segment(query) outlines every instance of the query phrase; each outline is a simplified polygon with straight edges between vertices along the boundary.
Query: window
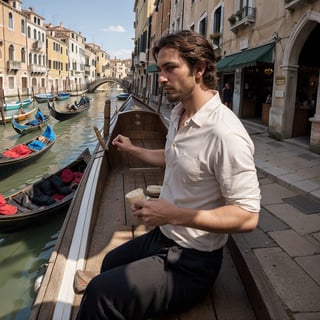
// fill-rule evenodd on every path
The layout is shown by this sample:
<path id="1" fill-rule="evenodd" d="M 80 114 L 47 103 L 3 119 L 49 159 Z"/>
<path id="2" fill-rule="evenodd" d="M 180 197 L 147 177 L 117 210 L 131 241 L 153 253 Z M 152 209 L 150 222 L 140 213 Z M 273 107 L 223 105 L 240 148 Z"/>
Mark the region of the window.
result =
<path id="1" fill-rule="evenodd" d="M 25 49 L 23 48 L 21 48 L 21 62 L 23 63 L 27 62 L 24 60 L 26 60 L 25 51 Z"/>
<path id="2" fill-rule="evenodd" d="M 29 38 L 31 38 L 31 29 L 28 25 L 27 32 L 28 39 Z"/>
<path id="3" fill-rule="evenodd" d="M 32 63 L 32 53 L 29 53 L 28 63 L 31 65 Z"/>
<path id="4" fill-rule="evenodd" d="M 14 89 L 15 88 L 14 84 L 14 80 L 15 78 L 10 76 L 9 78 L 8 76 L 9 88 L 10 89 Z"/>
<path id="5" fill-rule="evenodd" d="M 12 61 L 14 60 L 14 46 L 11 44 L 9 47 L 9 60 Z"/>
<path id="6" fill-rule="evenodd" d="M 199 24 L 199 34 L 204 35 L 202 36 L 206 36 L 207 21 L 207 17 L 206 17 L 202 19 Z"/>
<path id="7" fill-rule="evenodd" d="M 23 18 L 21 21 L 21 33 L 24 34 L 25 34 L 25 21 Z"/>
<path id="8" fill-rule="evenodd" d="M 222 24 L 222 7 L 220 7 L 216 9 L 214 13 L 213 26 L 213 33 L 220 33 L 221 28 Z"/>
<path id="9" fill-rule="evenodd" d="M 8 28 L 10 29 L 14 29 L 14 26 L 13 15 L 10 11 L 9 13 L 8 18 Z"/>
<path id="10" fill-rule="evenodd" d="M 37 64 L 37 56 L 38 55 L 34 54 L 33 59 L 33 63 L 36 64 Z"/>
<path id="11" fill-rule="evenodd" d="M 37 32 L 35 28 L 33 31 L 33 39 L 35 39 L 36 41 L 37 37 Z"/>

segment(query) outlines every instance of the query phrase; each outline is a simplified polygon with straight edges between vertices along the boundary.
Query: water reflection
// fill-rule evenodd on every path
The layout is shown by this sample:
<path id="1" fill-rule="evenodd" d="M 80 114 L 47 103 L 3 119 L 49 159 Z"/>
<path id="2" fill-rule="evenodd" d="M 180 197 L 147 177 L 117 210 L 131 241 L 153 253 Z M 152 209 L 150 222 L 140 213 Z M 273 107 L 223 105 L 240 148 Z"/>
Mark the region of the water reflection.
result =
<path id="1" fill-rule="evenodd" d="M 63 214 L 55 216 L 51 216 L 49 221 L 9 234 L 0 234 L 0 319 L 23 320 L 28 319 L 35 296 L 33 288 L 35 280 L 38 274 L 39 267 L 49 259 L 57 239 L 64 218 Z M 123 102 L 117 100 L 116 95 L 120 92 L 113 89 L 107 92 L 100 92 L 88 95 L 92 98 L 90 110 L 74 118 L 61 122 L 51 118 L 50 123 L 57 135 L 57 141 L 49 151 L 37 160 L 21 168 L 8 177 L 0 181 L 0 192 L 4 197 L 11 194 L 41 178 L 44 173 L 52 173 L 65 166 L 76 158 L 87 146 L 92 154 L 97 142 L 93 127 L 102 128 L 104 105 L 107 97 L 111 100 L 112 112 L 120 107 Z M 21 137 L 17 134 L 9 123 L 5 126 L 0 125 L 0 136 L 1 150 L 30 139 L 40 133 L 36 131 Z M 42 104 L 34 103 L 45 113 L 49 112 L 46 103 Z M 55 104 L 73 103 L 78 97 L 73 97 L 68 101 L 60 101 Z"/>

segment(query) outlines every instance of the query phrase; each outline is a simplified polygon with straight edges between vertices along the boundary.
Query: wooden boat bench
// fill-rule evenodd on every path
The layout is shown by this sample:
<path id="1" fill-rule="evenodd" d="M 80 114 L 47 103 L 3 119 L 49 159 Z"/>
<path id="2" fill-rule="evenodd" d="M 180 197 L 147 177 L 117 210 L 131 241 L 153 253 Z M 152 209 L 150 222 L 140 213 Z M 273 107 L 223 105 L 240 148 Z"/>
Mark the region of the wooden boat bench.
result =
<path id="1" fill-rule="evenodd" d="M 163 179 L 163 170 L 159 168 L 145 168 L 132 167 L 126 170 L 119 168 L 119 171 L 112 173 L 104 189 L 102 198 L 105 203 L 99 207 L 104 208 L 104 212 L 99 212 L 98 219 L 95 224 L 95 229 L 91 231 L 93 245 L 89 249 L 88 258 L 86 262 L 85 270 L 98 274 L 103 259 L 106 253 L 121 244 L 147 231 L 132 215 L 128 206 L 125 201 L 124 194 L 136 188 L 141 187 L 145 190 L 148 185 L 158 185 L 162 183 Z M 215 284 L 206 299 L 201 303 L 189 310 L 181 314 L 169 315 L 162 317 L 156 319 L 160 320 L 171 319 L 189 320 L 193 319 L 210 320 L 228 319 L 247 320 L 256 319 L 241 280 L 227 248 L 225 248 L 223 266 Z M 75 319 L 81 299 L 82 295 L 75 295 L 74 306 L 71 319 Z M 110 199 L 116 199 L 112 203 Z"/>

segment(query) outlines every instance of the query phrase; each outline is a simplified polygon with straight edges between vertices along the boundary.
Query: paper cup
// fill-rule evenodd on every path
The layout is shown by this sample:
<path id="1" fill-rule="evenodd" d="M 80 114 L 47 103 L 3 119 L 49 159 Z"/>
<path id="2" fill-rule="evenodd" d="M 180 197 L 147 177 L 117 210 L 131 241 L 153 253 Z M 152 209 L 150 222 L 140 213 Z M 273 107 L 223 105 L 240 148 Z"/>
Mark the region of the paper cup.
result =
<path id="1" fill-rule="evenodd" d="M 145 195 L 143 190 L 142 188 L 138 188 L 136 189 L 131 191 L 126 194 L 125 197 L 129 204 L 131 205 L 135 202 L 139 200 L 143 200 L 145 199 Z"/>

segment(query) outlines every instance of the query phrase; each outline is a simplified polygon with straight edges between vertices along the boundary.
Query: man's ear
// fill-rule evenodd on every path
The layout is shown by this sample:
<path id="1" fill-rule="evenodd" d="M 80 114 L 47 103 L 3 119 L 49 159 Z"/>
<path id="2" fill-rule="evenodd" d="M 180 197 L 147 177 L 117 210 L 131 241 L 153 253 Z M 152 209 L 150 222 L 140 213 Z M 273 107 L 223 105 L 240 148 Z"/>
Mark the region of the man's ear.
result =
<path id="1" fill-rule="evenodd" d="M 197 63 L 194 68 L 194 74 L 197 79 L 200 79 L 203 75 L 205 71 L 206 66 L 205 62 L 200 61 L 200 62 Z"/>

